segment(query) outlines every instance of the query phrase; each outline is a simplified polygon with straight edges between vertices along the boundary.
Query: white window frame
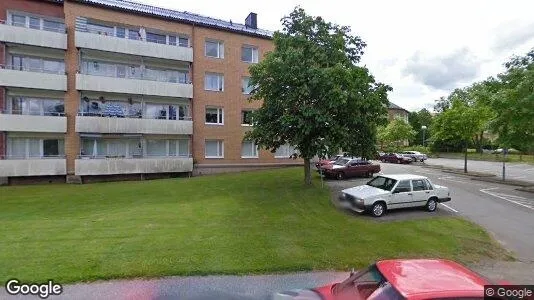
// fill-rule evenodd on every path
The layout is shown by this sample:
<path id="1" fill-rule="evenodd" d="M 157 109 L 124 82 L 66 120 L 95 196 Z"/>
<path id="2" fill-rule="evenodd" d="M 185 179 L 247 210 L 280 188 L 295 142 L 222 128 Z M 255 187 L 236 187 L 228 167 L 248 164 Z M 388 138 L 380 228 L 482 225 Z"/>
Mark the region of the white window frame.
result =
<path id="1" fill-rule="evenodd" d="M 217 125 L 221 126 L 224 125 L 224 109 L 223 107 L 211 106 L 206 106 L 205 108 L 205 112 L 209 109 L 217 109 L 217 123 L 210 123 L 205 120 L 205 124 L 208 125 Z M 222 122 L 218 123 L 220 118 Z"/>
<path id="2" fill-rule="evenodd" d="M 7 11 L 7 24 L 12 25 L 12 17 L 13 15 L 24 16 L 25 18 L 25 26 L 23 27 L 30 29 L 34 29 L 36 28 L 30 28 L 30 18 L 35 18 L 39 19 L 39 29 L 35 30 L 41 30 L 48 31 L 44 29 L 44 20 L 48 21 L 57 22 L 62 24 L 62 30 L 60 31 L 50 31 L 53 32 L 66 33 L 65 28 L 66 30 L 65 20 L 60 18 L 57 18 L 30 13 L 22 11 Z"/>
<path id="3" fill-rule="evenodd" d="M 205 49 L 205 57 L 207 57 L 219 59 L 224 59 L 224 42 L 220 40 L 206 39 L 205 42 L 204 51 Z M 216 43 L 217 45 L 217 56 L 212 56 L 208 55 L 207 50 L 207 43 Z"/>
<path id="4" fill-rule="evenodd" d="M 23 157 L 16 157 L 13 159 L 36 159 L 65 158 L 65 149 L 63 148 L 63 155 L 54 156 L 50 156 L 44 157 L 44 140 L 56 140 L 60 143 L 62 141 L 65 148 L 65 140 L 60 138 L 30 138 L 18 137 L 14 137 L 7 137 L 7 145 L 6 150 L 8 158 L 13 156 L 12 143 L 11 139 L 23 139 L 25 144 L 25 152 Z M 39 143 L 39 157 L 34 156 L 30 156 L 30 140 L 37 140 Z"/>
<path id="5" fill-rule="evenodd" d="M 205 153 L 205 158 L 212 158 L 219 159 L 224 158 L 224 140 L 212 139 L 207 139 L 206 138 L 204 147 Z M 209 142 L 217 142 L 217 150 L 218 156 L 208 156 L 206 152 L 207 146 L 206 148 L 206 144 Z"/>
<path id="6" fill-rule="evenodd" d="M 283 147 L 285 147 L 285 152 L 291 152 L 289 151 L 288 151 L 290 147 L 293 149 L 293 153 L 285 155 L 277 155 L 275 151 L 274 156 L 276 158 L 290 158 L 290 155 L 294 153 L 298 153 L 296 149 L 292 146 L 288 145 L 290 144 L 286 144 L 281 146 L 276 150 L 279 150 Z"/>
<path id="7" fill-rule="evenodd" d="M 241 157 L 241 158 L 248 159 L 255 158 L 259 158 L 259 147 L 252 141 L 246 140 L 242 142 Z M 245 144 L 251 144 L 249 145 L 251 149 L 250 149 L 253 155 L 248 156 L 244 156 L 243 153 L 243 149 L 245 146 Z"/>
<path id="8" fill-rule="evenodd" d="M 204 90 L 209 91 L 220 92 L 224 92 L 224 74 L 220 73 L 218 73 L 206 72 L 204 78 Z M 209 76 L 217 76 L 218 78 L 218 85 L 216 89 L 211 89 L 207 88 L 206 84 L 208 75 Z"/>
<path id="9" fill-rule="evenodd" d="M 247 45 L 243 45 L 241 48 L 242 53 L 244 49 L 252 49 L 252 54 L 251 61 L 247 61 L 243 60 L 243 55 L 241 55 L 241 61 L 246 63 L 255 64 L 253 63 L 258 63 L 259 59 L 259 49 L 257 46 Z"/>
<path id="10" fill-rule="evenodd" d="M 243 109 L 241 112 L 241 126 L 244 126 L 249 127 L 253 126 L 253 124 L 251 124 L 243 123 L 244 116 L 244 112 L 252 112 L 255 110 L 249 109 Z M 252 123 L 253 123 L 253 118 L 251 119 Z"/>
<path id="11" fill-rule="evenodd" d="M 250 93 L 252 91 L 253 87 L 251 86 L 250 85 L 250 76 L 243 76 L 242 79 L 241 84 L 242 82 L 242 93 L 245 95 L 250 95 Z M 247 81 L 248 79 L 247 87 L 245 87 L 245 81 Z M 247 88 L 250 88 L 251 90 L 251 91 L 249 92 L 247 92 Z"/>

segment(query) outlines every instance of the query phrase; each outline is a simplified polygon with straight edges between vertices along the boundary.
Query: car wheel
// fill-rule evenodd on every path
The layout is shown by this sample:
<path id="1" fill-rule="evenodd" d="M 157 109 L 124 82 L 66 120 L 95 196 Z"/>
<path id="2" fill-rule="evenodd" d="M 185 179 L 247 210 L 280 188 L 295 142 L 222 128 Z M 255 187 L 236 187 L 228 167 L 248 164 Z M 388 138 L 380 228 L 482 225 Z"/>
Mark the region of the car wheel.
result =
<path id="1" fill-rule="evenodd" d="M 340 172 L 336 174 L 336 178 L 339 180 L 341 180 L 345 178 L 344 173 L 342 172 Z"/>
<path id="2" fill-rule="evenodd" d="M 422 162 L 424 162 L 424 159 L 419 160 Z"/>
<path id="3" fill-rule="evenodd" d="M 402 164 L 402 160 L 397 160 L 398 165 L 399 164 Z"/>
<path id="4" fill-rule="evenodd" d="M 376 203 L 372 206 L 371 213 L 373 216 L 374 217 L 379 217 L 383 216 L 386 210 L 384 203 L 380 202 L 378 203 Z"/>
<path id="5" fill-rule="evenodd" d="M 367 172 L 366 174 L 366 178 L 367 177 L 369 178 L 373 176 L 373 173 L 371 172 Z"/>
<path id="6" fill-rule="evenodd" d="M 432 212 L 434 212 L 435 211 L 437 207 L 437 203 L 435 199 L 434 198 L 430 198 L 432 199 L 429 199 L 426 205 L 426 207 L 427 211 Z"/>

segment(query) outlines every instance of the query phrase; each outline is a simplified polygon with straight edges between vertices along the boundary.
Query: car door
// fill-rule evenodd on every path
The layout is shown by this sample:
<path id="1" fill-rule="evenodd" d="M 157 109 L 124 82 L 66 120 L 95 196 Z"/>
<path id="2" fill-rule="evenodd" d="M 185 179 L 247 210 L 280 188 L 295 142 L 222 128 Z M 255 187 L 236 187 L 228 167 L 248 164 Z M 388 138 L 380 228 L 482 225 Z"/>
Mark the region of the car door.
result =
<path id="1" fill-rule="evenodd" d="M 429 193 L 426 183 L 424 179 L 417 179 L 412 181 L 413 192 L 412 190 L 413 197 L 412 204 L 409 206 L 424 206 L 426 203 L 429 197 Z"/>
<path id="2" fill-rule="evenodd" d="M 393 209 L 398 208 L 409 207 L 413 199 L 412 189 L 410 180 L 401 180 L 393 190 L 393 192 L 390 203 L 388 203 L 388 207 Z"/>

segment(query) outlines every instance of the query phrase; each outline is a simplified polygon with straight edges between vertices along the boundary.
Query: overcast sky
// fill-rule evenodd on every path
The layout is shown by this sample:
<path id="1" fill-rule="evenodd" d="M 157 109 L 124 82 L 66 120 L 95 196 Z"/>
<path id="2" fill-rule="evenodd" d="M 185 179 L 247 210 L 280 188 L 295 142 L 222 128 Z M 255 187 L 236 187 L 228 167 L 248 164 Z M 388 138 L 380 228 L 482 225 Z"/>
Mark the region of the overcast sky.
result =
<path id="1" fill-rule="evenodd" d="M 359 1 L 325 0 L 264 0 L 260 1 L 228 0 L 224 1 L 202 0 L 187 1 L 165 0 L 137 0 L 135 1 L 182 11 L 187 11 L 226 20 L 242 23 L 250 11 L 258 13 L 258 27 L 274 31 L 281 28 L 280 19 L 291 12 L 296 5 L 300 5 L 311 15 L 319 15 L 331 22 L 351 26 L 353 34 L 361 36 L 368 45 L 362 60 L 378 80 L 392 86 L 394 91 L 389 94 L 389 100 L 409 110 L 417 110 L 424 107 L 432 108 L 435 99 L 446 95 L 455 88 L 464 86 L 503 71 L 502 65 L 512 54 L 524 54 L 534 46 L 534 1 L 530 0 L 440 0 L 403 0 L 375 0 Z"/>

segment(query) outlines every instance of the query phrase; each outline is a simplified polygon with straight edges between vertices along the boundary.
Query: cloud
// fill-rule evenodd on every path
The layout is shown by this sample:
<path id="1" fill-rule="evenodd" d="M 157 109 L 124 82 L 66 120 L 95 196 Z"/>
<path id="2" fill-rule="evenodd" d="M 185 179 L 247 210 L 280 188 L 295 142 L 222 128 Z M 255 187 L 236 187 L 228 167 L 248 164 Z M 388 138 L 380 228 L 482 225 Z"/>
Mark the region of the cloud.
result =
<path id="1" fill-rule="evenodd" d="M 478 74 L 482 61 L 477 58 L 465 47 L 443 56 L 427 57 L 423 56 L 420 52 L 416 52 L 413 56 L 409 58 L 403 70 L 403 74 L 407 76 L 413 76 L 414 80 L 423 84 L 431 88 L 442 90 L 448 90 L 453 88 L 463 82 L 473 80 Z"/>
<path id="2" fill-rule="evenodd" d="M 534 22 L 525 24 L 526 23 L 521 24 L 518 22 L 509 22 L 500 25 L 495 29 L 491 49 L 497 53 L 501 53 L 513 50 L 518 47 L 526 43 L 534 38 Z"/>

